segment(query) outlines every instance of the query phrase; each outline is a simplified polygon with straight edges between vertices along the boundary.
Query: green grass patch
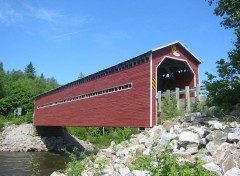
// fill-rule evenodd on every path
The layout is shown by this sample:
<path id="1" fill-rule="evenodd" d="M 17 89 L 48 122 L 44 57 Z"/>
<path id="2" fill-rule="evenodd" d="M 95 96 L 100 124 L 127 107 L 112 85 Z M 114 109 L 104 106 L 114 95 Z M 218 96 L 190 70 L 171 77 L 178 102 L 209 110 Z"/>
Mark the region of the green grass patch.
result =
<path id="1" fill-rule="evenodd" d="M 172 119 L 176 118 L 176 117 L 184 115 L 185 112 L 181 110 L 177 109 L 177 100 L 175 96 L 171 96 L 168 98 L 169 97 L 165 97 L 162 101 L 162 115 L 161 119 L 169 120 Z"/>
<path id="2" fill-rule="evenodd" d="M 96 146 L 102 148 L 100 147 L 105 147 L 110 145 L 111 141 L 113 141 L 118 144 L 119 143 L 122 141 L 127 140 L 129 139 L 132 134 L 136 134 L 138 130 L 136 129 L 138 128 L 128 128 L 130 127 L 124 128 L 104 128 L 104 130 L 103 132 L 103 128 L 97 127 L 68 127 L 66 128 L 69 133 L 79 138 L 79 139 L 86 140 L 90 142 Z"/>
<path id="3" fill-rule="evenodd" d="M 7 117 L 1 116 L 0 117 L 0 132 L 4 130 L 3 129 L 5 125 L 9 125 L 14 124 L 19 125 L 23 123 L 32 123 L 33 121 L 33 114 L 32 112 L 28 112 L 27 114 L 22 116 L 16 117 L 15 117 L 12 115 L 8 115 Z"/>

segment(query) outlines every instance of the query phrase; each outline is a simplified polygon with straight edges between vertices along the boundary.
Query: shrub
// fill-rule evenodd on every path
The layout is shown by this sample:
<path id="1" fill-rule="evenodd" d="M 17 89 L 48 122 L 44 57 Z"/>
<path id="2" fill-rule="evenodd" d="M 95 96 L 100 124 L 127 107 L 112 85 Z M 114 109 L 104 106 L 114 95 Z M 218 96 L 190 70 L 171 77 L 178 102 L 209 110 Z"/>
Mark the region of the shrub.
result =
<path id="1" fill-rule="evenodd" d="M 103 133 L 103 128 L 95 127 L 67 127 L 67 131 L 80 139 L 85 140 L 87 140 L 92 143 L 98 147 L 102 147 L 109 146 L 112 140 L 113 141 L 116 143 L 119 143 L 130 138 L 131 135 L 136 133 L 138 129 L 134 128 L 104 128 L 104 136 Z"/>
<path id="2" fill-rule="evenodd" d="M 133 162 L 131 166 L 130 167 L 131 169 L 142 170 L 147 170 L 151 172 L 153 176 L 157 175 L 160 176 L 210 176 L 214 176 L 214 174 L 206 170 L 202 167 L 202 163 L 197 159 L 196 159 L 194 164 L 190 166 L 190 165 L 184 162 L 179 160 L 176 156 L 171 156 L 172 148 L 168 145 L 166 145 L 164 151 L 159 155 L 153 150 L 150 155 L 150 156 L 143 155 L 139 156 L 137 160 Z"/>
<path id="3" fill-rule="evenodd" d="M 31 176 L 35 176 L 40 175 L 40 173 L 39 169 L 40 165 L 34 158 L 32 154 L 29 155 L 28 165 L 30 166 L 31 170 L 32 171 Z"/>
<path id="4" fill-rule="evenodd" d="M 169 98 L 167 97 L 164 98 L 162 102 L 162 110 L 164 118 L 168 119 L 172 119 L 178 117 L 176 116 L 180 116 L 184 114 L 184 112 L 176 108 L 177 102 L 177 100 L 175 96 L 170 96 Z"/>
<path id="5" fill-rule="evenodd" d="M 84 170 L 84 166 L 88 163 L 89 159 L 84 153 L 81 153 L 79 157 L 79 154 L 77 150 L 75 150 L 71 153 L 69 153 L 69 156 L 71 161 L 67 163 L 65 170 L 66 174 L 69 176 L 74 176 L 81 175 L 82 171 Z"/>

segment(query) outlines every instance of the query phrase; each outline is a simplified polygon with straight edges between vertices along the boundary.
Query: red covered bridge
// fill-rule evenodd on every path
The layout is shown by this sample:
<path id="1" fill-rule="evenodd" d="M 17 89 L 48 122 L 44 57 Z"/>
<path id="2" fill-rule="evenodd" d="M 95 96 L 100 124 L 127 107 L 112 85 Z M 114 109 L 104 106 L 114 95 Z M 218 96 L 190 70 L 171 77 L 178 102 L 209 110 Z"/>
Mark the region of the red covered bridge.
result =
<path id="1" fill-rule="evenodd" d="M 43 94 L 37 96 L 35 101 L 34 126 L 88 126 L 111 127 L 151 127 L 157 124 L 157 102 L 156 97 L 159 90 L 164 91 L 168 89 L 183 88 L 187 86 L 193 87 L 199 84 L 199 68 L 200 60 L 189 51 L 184 45 L 177 41 L 168 45 L 154 49 L 126 61 L 67 84 Z"/>

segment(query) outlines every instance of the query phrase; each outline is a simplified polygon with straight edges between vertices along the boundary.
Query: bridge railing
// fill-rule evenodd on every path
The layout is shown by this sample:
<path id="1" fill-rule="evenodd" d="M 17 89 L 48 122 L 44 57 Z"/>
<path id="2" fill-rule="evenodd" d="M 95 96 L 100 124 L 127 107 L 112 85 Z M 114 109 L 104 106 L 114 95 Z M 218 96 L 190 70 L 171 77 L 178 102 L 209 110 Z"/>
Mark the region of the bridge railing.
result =
<path id="1" fill-rule="evenodd" d="M 206 102 L 206 96 L 201 96 L 202 94 L 201 92 L 207 88 L 204 86 L 197 85 L 196 87 L 192 87 L 186 86 L 185 89 L 181 89 L 177 88 L 173 91 L 167 90 L 164 92 L 158 91 L 157 95 L 157 99 L 158 113 L 161 113 L 162 111 L 162 102 L 163 98 L 170 98 L 170 96 L 174 96 L 175 95 L 177 103 L 176 104 L 176 108 L 186 110 L 188 113 L 191 109 L 191 106 L 194 104 L 205 104 Z"/>

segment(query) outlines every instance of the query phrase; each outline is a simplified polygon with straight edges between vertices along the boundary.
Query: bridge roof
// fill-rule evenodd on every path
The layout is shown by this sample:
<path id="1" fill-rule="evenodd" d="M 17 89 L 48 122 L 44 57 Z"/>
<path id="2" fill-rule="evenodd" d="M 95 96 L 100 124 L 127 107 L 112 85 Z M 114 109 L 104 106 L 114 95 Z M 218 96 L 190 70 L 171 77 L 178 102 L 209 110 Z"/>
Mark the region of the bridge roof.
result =
<path id="1" fill-rule="evenodd" d="M 181 45 L 185 50 L 193 56 L 198 63 L 199 64 L 202 62 L 192 53 L 180 42 L 178 41 L 176 41 L 169 44 L 153 49 L 142 54 L 134 57 L 130 59 L 120 63 L 108 68 L 102 70 L 92 74 L 85 77 L 71 82 L 61 86 L 57 88 L 44 93 L 36 96 L 35 98 L 38 99 L 42 97 L 48 96 L 48 95 L 56 93 L 64 90 L 67 88 L 68 88 L 81 84 L 97 79 L 104 76 L 118 72 L 131 67 L 141 64 L 148 61 L 150 58 L 150 54 L 155 51 L 160 50 L 164 48 L 168 47 L 172 45 L 177 44 Z"/>

